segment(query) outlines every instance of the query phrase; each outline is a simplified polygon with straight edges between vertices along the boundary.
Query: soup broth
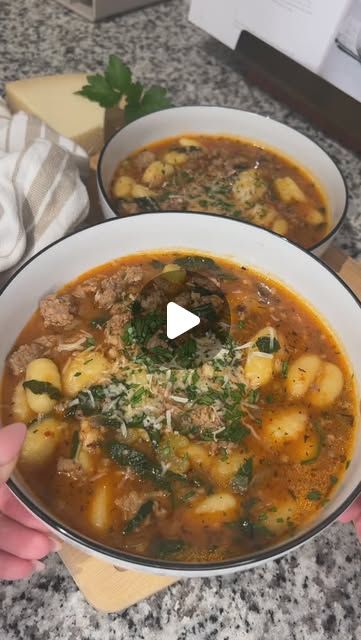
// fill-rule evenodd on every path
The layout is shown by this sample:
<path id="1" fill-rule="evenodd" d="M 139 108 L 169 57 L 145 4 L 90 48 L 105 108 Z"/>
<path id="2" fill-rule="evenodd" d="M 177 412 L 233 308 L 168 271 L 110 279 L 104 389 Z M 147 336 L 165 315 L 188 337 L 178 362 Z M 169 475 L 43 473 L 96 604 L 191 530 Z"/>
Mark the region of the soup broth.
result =
<path id="1" fill-rule="evenodd" d="M 193 136 L 168 139 L 153 144 L 133 154 L 120 163 L 112 182 L 111 191 L 114 206 L 122 216 L 147 211 L 193 211 L 210 212 L 240 219 L 274 231 L 307 248 L 316 244 L 328 233 L 330 226 L 328 206 L 324 196 L 312 177 L 291 162 L 272 151 L 235 138 L 216 136 Z"/>
<path id="2" fill-rule="evenodd" d="M 25 327 L 9 355 L 2 385 L 2 423 L 20 420 L 28 424 L 28 433 L 18 466 L 27 483 L 54 514 L 76 530 L 111 547 L 141 556 L 190 562 L 207 562 L 237 557 L 277 544 L 298 532 L 324 506 L 347 469 L 352 453 L 356 412 L 356 397 L 352 373 L 337 341 L 327 327 L 306 304 L 282 285 L 257 272 L 227 260 L 176 253 L 130 256 L 102 266 L 66 286 L 62 292 L 45 298 Z M 202 339 L 184 337 L 183 349 L 168 359 L 170 344 L 156 320 L 159 302 L 168 286 L 180 283 L 179 273 L 189 267 L 222 288 L 231 309 L 231 331 L 221 351 L 199 366 L 198 356 L 203 347 Z M 209 308 L 214 302 L 213 292 L 200 285 L 185 300 L 183 291 L 173 299 L 190 310 Z M 159 296 L 148 299 L 140 310 L 138 293 L 149 280 L 162 274 Z"/>

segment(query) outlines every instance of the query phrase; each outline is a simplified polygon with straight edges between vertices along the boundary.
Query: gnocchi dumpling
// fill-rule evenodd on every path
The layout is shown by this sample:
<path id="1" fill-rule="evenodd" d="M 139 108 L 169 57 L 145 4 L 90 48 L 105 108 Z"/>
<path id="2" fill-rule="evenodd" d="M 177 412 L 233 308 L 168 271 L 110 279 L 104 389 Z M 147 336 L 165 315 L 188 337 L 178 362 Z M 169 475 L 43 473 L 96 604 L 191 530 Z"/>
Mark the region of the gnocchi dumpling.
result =
<path id="1" fill-rule="evenodd" d="M 308 413 L 303 409 L 295 407 L 285 409 L 280 410 L 275 413 L 271 413 L 264 419 L 262 432 L 265 438 L 270 444 L 277 447 L 290 442 L 295 441 L 303 435 L 308 423 Z"/>
<path id="2" fill-rule="evenodd" d="M 135 184 L 135 180 L 128 176 L 120 176 L 115 182 L 113 188 L 113 193 L 116 198 L 130 198 L 133 193 L 133 188 Z"/>
<path id="3" fill-rule="evenodd" d="M 289 367 L 286 385 L 288 395 L 292 398 L 298 399 L 303 397 L 306 393 L 311 385 L 315 380 L 321 365 L 321 360 L 317 355 L 311 354 L 304 354 L 296 359 Z"/>
<path id="4" fill-rule="evenodd" d="M 274 186 L 277 193 L 283 202 L 287 203 L 296 202 L 306 202 L 306 197 L 304 193 L 297 184 L 291 177 L 284 177 L 282 178 L 277 178 L 274 182 Z"/>
<path id="5" fill-rule="evenodd" d="M 176 433 L 171 433 L 171 434 L 164 436 L 161 441 L 159 449 L 159 453 L 162 460 L 172 472 L 180 474 L 186 474 L 190 467 L 190 462 L 187 450 L 190 441 L 186 437 Z"/>
<path id="6" fill-rule="evenodd" d="M 90 386 L 98 382 L 106 377 L 110 370 L 110 364 L 106 358 L 100 353 L 95 351 L 85 351 L 69 358 L 64 367 L 62 372 L 63 388 L 64 394 L 71 397 L 77 395 L 81 390 Z"/>
<path id="7" fill-rule="evenodd" d="M 132 189 L 132 194 L 131 194 L 133 198 L 138 198 L 153 197 L 155 194 L 147 187 L 143 185 L 137 184 L 135 184 Z"/>
<path id="8" fill-rule="evenodd" d="M 249 210 L 248 215 L 249 219 L 256 224 L 263 226 L 270 226 L 277 217 L 277 210 L 272 205 L 261 203 L 257 203 Z"/>
<path id="9" fill-rule="evenodd" d="M 323 362 L 319 370 L 314 386 L 309 392 L 308 397 L 313 406 L 320 408 L 325 408 L 333 404 L 333 403 L 342 392 L 344 381 L 343 373 L 338 366 L 330 362 Z"/>
<path id="10" fill-rule="evenodd" d="M 195 508 L 195 513 L 199 515 L 208 514 L 220 514 L 227 515 L 236 511 L 238 504 L 236 497 L 230 493 L 223 492 L 221 493 L 215 493 L 205 498 L 200 502 L 199 502 Z"/>
<path id="11" fill-rule="evenodd" d="M 34 418 L 35 414 L 30 407 L 27 400 L 26 392 L 23 386 L 23 380 L 16 385 L 13 395 L 12 402 L 12 412 L 14 419 L 26 423 L 30 422 Z"/>
<path id="12" fill-rule="evenodd" d="M 248 384 L 253 390 L 268 383 L 272 379 L 274 368 L 275 354 L 260 351 L 257 341 L 261 338 L 265 338 L 269 339 L 271 345 L 278 339 L 275 330 L 271 327 L 266 327 L 260 331 L 251 339 L 252 346 L 249 347 L 244 371 Z"/>
<path id="13" fill-rule="evenodd" d="M 288 230 L 288 224 L 287 220 L 281 217 L 279 217 L 273 222 L 272 229 L 273 231 L 278 234 L 284 236 L 287 234 Z"/>
<path id="14" fill-rule="evenodd" d="M 265 522 L 265 524 L 269 530 L 276 534 L 279 534 L 289 529 L 294 522 L 294 518 L 297 512 L 295 501 L 286 499 L 278 502 L 274 505 L 275 509 L 267 512 L 267 519 Z"/>
<path id="15" fill-rule="evenodd" d="M 212 462 L 212 458 L 209 454 L 209 451 L 206 445 L 196 444 L 192 444 L 187 447 L 186 451 L 189 459 L 193 468 L 199 468 L 202 470 L 207 470 L 209 466 Z"/>
<path id="16" fill-rule="evenodd" d="M 151 187 L 155 187 L 159 186 L 163 183 L 165 179 L 173 174 L 174 170 L 173 166 L 169 163 L 156 160 L 149 165 L 145 171 L 143 175 L 142 180 L 145 184 Z"/>
<path id="17" fill-rule="evenodd" d="M 39 390 L 42 383 L 45 389 L 46 382 L 59 392 L 59 397 L 62 388 L 59 370 L 56 364 L 51 360 L 47 358 L 39 358 L 30 362 L 26 369 L 25 380 L 28 384 L 31 380 L 35 383 L 40 383 Z M 49 413 L 53 408 L 57 402 L 57 398 L 51 397 L 51 392 L 35 393 L 30 388 L 26 388 L 26 400 L 31 410 L 38 414 L 42 414 Z"/>
<path id="18" fill-rule="evenodd" d="M 47 418 L 29 427 L 20 455 L 20 462 L 25 464 L 37 466 L 42 465 L 48 462 L 54 454 L 59 443 L 62 437 L 62 432 L 66 424 L 54 418 Z"/>
<path id="19" fill-rule="evenodd" d="M 213 458 L 213 462 L 209 469 L 209 474 L 214 482 L 220 487 L 226 487 L 234 477 L 246 459 L 246 455 L 235 451 L 228 454 L 225 460 L 221 460 L 220 458 Z"/>
<path id="20" fill-rule="evenodd" d="M 324 361 L 316 355 L 310 354 L 304 354 L 291 364 L 288 374 L 286 386 L 288 394 L 291 398 L 299 399 L 305 396 L 312 405 L 319 408 L 323 408 L 332 405 L 342 391 L 344 383 L 344 379 L 343 374 L 339 367 L 333 363 Z"/>
<path id="21" fill-rule="evenodd" d="M 306 219 L 308 223 L 314 226 L 317 226 L 325 223 L 325 215 L 318 210 L 314 208 L 310 208 L 306 215 Z"/>
<path id="22" fill-rule="evenodd" d="M 184 152 L 172 151 L 167 152 L 164 157 L 165 162 L 173 167 L 174 166 L 178 166 L 186 163 L 188 159 L 188 155 Z"/>
<path id="23" fill-rule="evenodd" d="M 100 479 L 95 486 L 95 490 L 89 505 L 88 516 L 90 524 L 96 529 L 105 531 L 110 527 L 112 519 L 111 509 L 112 505 L 112 490 L 111 485 L 108 480 Z"/>
<path id="24" fill-rule="evenodd" d="M 267 190 L 267 184 L 256 169 L 250 169 L 241 172 L 238 178 L 233 185 L 233 194 L 239 205 L 246 208 L 250 208 L 251 207 L 264 196 Z"/>
<path id="25" fill-rule="evenodd" d="M 181 147 L 188 148 L 202 148 L 202 144 L 198 141 L 192 138 L 184 137 L 183 137 L 179 139 L 179 143 Z"/>

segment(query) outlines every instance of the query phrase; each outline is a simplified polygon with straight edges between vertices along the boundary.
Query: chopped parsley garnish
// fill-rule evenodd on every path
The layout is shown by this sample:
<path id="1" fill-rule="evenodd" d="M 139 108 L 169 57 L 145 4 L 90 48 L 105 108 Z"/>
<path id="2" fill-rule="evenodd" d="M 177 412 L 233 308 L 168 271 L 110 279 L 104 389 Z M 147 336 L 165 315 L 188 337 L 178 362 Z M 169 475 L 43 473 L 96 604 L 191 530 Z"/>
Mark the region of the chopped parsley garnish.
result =
<path id="1" fill-rule="evenodd" d="M 307 499 L 311 500 L 312 501 L 319 501 L 322 497 L 322 495 L 320 491 L 316 489 L 312 489 L 307 495 Z"/>
<path id="2" fill-rule="evenodd" d="M 141 403 L 144 397 L 148 392 L 144 387 L 139 387 L 134 393 L 131 398 L 130 402 L 132 407 L 133 407 Z"/>
<path id="3" fill-rule="evenodd" d="M 247 398 L 247 401 L 251 404 L 257 404 L 257 403 L 259 400 L 260 395 L 259 391 L 255 389 L 256 390 L 253 390 L 249 391 Z"/>
<path id="4" fill-rule="evenodd" d="M 194 363 L 195 358 L 197 354 L 197 345 L 196 341 L 192 338 L 188 338 L 186 341 L 179 345 L 175 352 L 175 358 L 177 362 L 182 368 L 186 368 L 192 366 Z"/>
<path id="5" fill-rule="evenodd" d="M 330 484 L 333 485 L 337 484 L 338 480 L 338 477 L 334 475 L 330 475 Z"/>
<path id="6" fill-rule="evenodd" d="M 228 426 L 218 435 L 217 439 L 221 441 L 226 441 L 230 442 L 239 443 L 246 437 L 250 434 L 250 430 L 243 425 L 234 423 Z"/>
<path id="7" fill-rule="evenodd" d="M 97 317 L 91 320 L 90 323 L 91 326 L 97 329 L 102 329 L 107 322 L 109 318 L 106 316 L 100 316 L 102 317 Z"/>
<path id="8" fill-rule="evenodd" d="M 95 347 L 96 345 L 96 341 L 94 337 L 92 336 L 89 337 L 88 336 L 84 342 L 83 342 L 82 346 L 86 349 L 91 349 Z"/>
<path id="9" fill-rule="evenodd" d="M 222 447 L 219 452 L 219 456 L 222 462 L 228 460 L 228 453 L 226 448 Z"/>
<path id="10" fill-rule="evenodd" d="M 289 363 L 288 361 L 283 361 L 281 367 L 281 374 L 283 378 L 287 378 L 288 375 Z"/>

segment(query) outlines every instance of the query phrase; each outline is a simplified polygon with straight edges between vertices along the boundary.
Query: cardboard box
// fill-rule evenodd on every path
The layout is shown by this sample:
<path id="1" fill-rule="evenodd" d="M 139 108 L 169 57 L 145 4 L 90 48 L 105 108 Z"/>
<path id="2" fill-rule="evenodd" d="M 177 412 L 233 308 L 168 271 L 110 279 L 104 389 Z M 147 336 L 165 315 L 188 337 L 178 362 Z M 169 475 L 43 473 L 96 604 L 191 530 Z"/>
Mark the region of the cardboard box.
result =
<path id="1" fill-rule="evenodd" d="M 55 0 L 64 6 L 89 20 L 95 22 L 106 18 L 110 16 L 127 12 L 147 6 L 159 2 L 159 0 Z"/>

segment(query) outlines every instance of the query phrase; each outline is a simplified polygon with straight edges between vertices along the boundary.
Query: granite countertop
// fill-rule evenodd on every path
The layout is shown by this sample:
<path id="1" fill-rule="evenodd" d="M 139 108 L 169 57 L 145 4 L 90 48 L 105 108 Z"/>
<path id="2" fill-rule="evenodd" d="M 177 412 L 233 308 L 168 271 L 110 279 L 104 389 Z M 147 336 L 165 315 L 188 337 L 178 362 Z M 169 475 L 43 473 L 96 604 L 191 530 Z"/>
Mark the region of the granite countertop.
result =
<path id="1" fill-rule="evenodd" d="M 114 638 L 144 640 L 264 640 L 297 640 L 356 639 L 361 637 L 361 611 L 360 600 L 361 550 L 352 527 L 335 524 L 313 541 L 284 558 L 252 571 L 224 578 L 185 580 L 120 614 L 100 614 L 88 605 L 56 554 L 46 560 L 46 571 L 27 581 L 0 584 L 0 637 L 7 640 L 106 640 Z M 356 258 L 361 252 L 361 165 L 359 157 L 315 129 L 306 121 L 256 87 L 248 85 L 236 67 L 231 52 L 186 21 L 187 0 L 173 0 L 94 25 L 69 12 L 52 0 L 1 0 L 0 43 L 0 83 L 26 76 L 83 70 L 93 72 L 103 68 L 109 53 L 118 52 L 143 81 L 164 83 L 168 86 L 176 104 L 214 104 L 239 107 L 271 116 L 311 136 L 337 159 L 348 183 L 353 208 L 337 240 L 338 245 Z"/>

